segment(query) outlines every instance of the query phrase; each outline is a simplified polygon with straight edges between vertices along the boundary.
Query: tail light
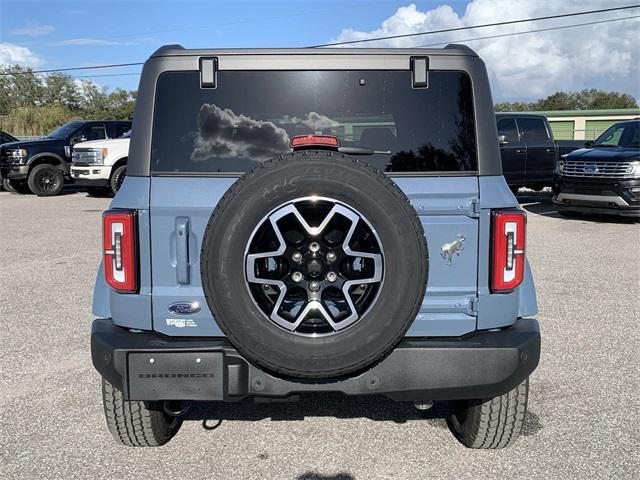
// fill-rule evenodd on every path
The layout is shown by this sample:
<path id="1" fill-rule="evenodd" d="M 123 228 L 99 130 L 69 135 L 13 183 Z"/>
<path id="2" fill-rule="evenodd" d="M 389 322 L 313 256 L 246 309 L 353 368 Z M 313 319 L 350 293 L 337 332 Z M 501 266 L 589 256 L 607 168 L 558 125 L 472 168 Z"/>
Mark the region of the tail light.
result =
<path id="1" fill-rule="evenodd" d="M 132 293 L 138 290 L 137 232 L 136 211 L 128 210 L 108 210 L 103 215 L 104 274 L 106 283 L 117 292 Z"/>
<path id="2" fill-rule="evenodd" d="M 492 215 L 492 255 L 491 288 L 492 292 L 508 292 L 513 290 L 521 284 L 524 278 L 525 258 L 526 214 L 520 211 L 495 211 Z"/>

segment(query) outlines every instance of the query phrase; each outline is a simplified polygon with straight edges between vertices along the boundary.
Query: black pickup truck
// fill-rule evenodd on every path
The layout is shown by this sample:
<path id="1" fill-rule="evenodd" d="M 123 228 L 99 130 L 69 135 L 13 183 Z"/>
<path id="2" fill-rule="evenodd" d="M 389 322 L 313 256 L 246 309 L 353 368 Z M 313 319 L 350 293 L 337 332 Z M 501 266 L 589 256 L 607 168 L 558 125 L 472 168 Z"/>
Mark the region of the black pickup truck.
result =
<path id="1" fill-rule="evenodd" d="M 496 117 L 502 162 L 503 172 L 509 186 L 515 194 L 521 186 L 539 190 L 553 184 L 554 169 L 556 161 L 561 156 L 585 145 L 583 140 L 556 141 L 546 118 L 542 115 L 519 113 L 497 113 Z"/>
<path id="2" fill-rule="evenodd" d="M 18 139 L 7 133 L 2 131 L 0 131 L 0 145 L 6 143 L 18 141 Z M 8 190 L 8 180 L 4 180 L 0 178 L 0 191 L 7 190 Z"/>
<path id="3" fill-rule="evenodd" d="M 17 193 L 32 193 L 42 196 L 50 196 L 59 194 L 63 187 L 65 180 L 70 180 L 69 174 L 71 162 L 71 150 L 74 143 L 109 138 L 116 138 L 120 136 L 131 128 L 131 121 L 92 121 L 72 121 L 58 128 L 42 139 L 6 143 L 0 147 L 0 178 L 8 180 L 7 185 Z"/>

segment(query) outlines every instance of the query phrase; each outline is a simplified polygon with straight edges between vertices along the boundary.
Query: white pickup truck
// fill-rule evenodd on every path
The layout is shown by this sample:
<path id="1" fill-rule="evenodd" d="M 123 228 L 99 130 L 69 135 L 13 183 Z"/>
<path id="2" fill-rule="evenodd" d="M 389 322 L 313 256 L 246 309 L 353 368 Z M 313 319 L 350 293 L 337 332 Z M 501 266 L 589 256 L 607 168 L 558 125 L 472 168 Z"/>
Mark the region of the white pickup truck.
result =
<path id="1" fill-rule="evenodd" d="M 125 178 L 130 139 L 130 131 L 119 138 L 88 141 L 74 145 L 72 156 L 71 177 L 76 185 L 84 186 L 90 195 L 103 195 L 117 192 Z"/>

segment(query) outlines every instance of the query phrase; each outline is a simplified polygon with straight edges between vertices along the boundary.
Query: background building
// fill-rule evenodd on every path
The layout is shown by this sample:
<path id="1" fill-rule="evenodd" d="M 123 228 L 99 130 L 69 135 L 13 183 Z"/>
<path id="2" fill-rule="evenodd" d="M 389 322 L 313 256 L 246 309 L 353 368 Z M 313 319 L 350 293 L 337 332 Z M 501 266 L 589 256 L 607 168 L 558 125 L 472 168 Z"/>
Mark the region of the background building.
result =
<path id="1" fill-rule="evenodd" d="M 578 110 L 554 111 L 537 111 L 529 113 L 544 115 L 548 119 L 555 138 L 559 140 L 593 140 L 596 138 L 610 126 L 618 121 L 631 119 L 640 117 L 640 108 L 633 108 L 629 109 Z"/>

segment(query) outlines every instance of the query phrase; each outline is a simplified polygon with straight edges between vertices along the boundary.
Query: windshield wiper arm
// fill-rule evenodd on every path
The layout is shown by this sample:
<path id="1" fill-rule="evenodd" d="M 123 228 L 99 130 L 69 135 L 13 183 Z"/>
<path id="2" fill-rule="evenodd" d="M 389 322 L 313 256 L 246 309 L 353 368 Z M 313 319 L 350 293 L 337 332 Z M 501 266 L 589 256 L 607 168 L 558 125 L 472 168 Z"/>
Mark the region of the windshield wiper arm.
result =
<path id="1" fill-rule="evenodd" d="M 367 155 L 382 154 L 391 155 L 391 151 L 374 150 L 372 149 L 356 147 L 339 147 L 337 152 L 353 155 Z"/>

